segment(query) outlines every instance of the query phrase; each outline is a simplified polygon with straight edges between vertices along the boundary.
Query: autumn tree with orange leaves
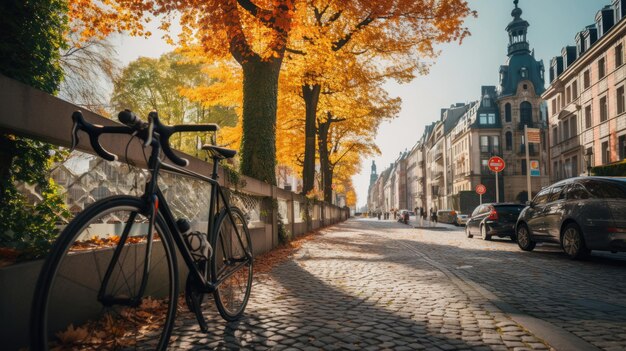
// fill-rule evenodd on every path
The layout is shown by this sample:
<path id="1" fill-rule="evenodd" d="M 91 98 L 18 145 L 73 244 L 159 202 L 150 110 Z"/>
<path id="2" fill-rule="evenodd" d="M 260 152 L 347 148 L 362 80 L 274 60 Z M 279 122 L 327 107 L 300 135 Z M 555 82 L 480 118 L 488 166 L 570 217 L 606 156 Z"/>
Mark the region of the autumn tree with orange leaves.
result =
<path id="1" fill-rule="evenodd" d="M 305 147 L 303 165 L 303 193 L 309 192 L 313 187 L 315 164 L 316 125 L 320 95 L 338 89 L 337 77 L 359 69 L 363 65 L 363 71 L 374 76 L 374 80 L 394 79 L 400 82 L 410 81 L 418 73 L 427 72 L 422 60 L 435 58 L 438 54 L 434 47 L 437 43 L 459 42 L 470 33 L 463 25 L 464 18 L 474 14 L 464 0 L 391 0 L 387 1 L 365 0 L 345 1 L 323 0 L 306 0 L 297 13 L 296 25 L 292 30 L 287 50 L 289 59 L 299 61 L 302 70 L 301 79 L 301 93 L 306 108 L 305 117 Z M 336 64 L 353 55 L 352 63 L 357 67 L 351 68 Z"/>
<path id="2" fill-rule="evenodd" d="M 167 30 L 175 17 L 180 19 L 183 30 L 178 42 L 184 47 L 200 45 L 203 49 L 203 54 L 217 60 L 232 56 L 239 64 L 243 73 L 243 91 L 241 161 L 241 173 L 272 184 L 276 183 L 275 174 L 276 159 L 275 136 L 278 80 L 293 16 L 295 0 L 264 0 L 256 2 L 249 0 L 191 0 L 187 1 L 171 0 L 140 1 L 132 0 L 112 0 L 104 2 L 96 0 L 70 1 L 70 17 L 82 23 L 81 29 L 84 37 L 105 36 L 115 31 L 124 31 L 134 35 L 150 35 L 142 25 L 154 15 L 162 21 L 161 29 Z"/>

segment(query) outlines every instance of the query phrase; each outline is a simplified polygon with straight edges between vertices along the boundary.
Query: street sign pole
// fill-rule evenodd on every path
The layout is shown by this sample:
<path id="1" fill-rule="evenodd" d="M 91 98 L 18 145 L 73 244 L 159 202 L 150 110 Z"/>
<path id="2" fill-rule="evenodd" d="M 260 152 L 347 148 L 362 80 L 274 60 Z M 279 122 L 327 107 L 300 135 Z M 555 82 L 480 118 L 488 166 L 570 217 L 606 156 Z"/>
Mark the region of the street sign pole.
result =
<path id="1" fill-rule="evenodd" d="M 525 155 L 526 155 L 526 161 L 527 183 L 527 201 L 531 201 L 532 197 L 531 186 L 531 178 L 529 149 L 529 145 L 530 143 L 528 137 L 528 127 L 526 124 L 524 127 Z"/>
<path id="2" fill-rule="evenodd" d="M 496 187 L 496 203 L 499 203 L 499 186 L 498 173 L 500 172 L 495 172 L 495 177 L 496 177 L 495 181 Z"/>
<path id="3" fill-rule="evenodd" d="M 480 205 L 482 205 L 482 194 L 478 195 L 480 196 Z"/>

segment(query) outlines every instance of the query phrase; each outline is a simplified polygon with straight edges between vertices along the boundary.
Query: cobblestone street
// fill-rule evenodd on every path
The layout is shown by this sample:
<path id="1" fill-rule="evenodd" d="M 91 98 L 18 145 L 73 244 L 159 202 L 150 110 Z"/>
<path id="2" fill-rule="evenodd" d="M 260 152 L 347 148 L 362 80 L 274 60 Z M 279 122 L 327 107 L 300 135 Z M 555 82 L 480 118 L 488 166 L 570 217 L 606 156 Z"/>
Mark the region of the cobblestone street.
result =
<path id="1" fill-rule="evenodd" d="M 173 336 L 173 349 L 184 350 L 232 349 L 353 350 L 595 350 L 626 350 L 626 254 L 595 253 L 588 261 L 571 261 L 555 246 L 538 246 L 534 252 L 521 252 L 515 243 L 508 240 L 485 241 L 466 238 L 462 228 L 441 225 L 436 229 L 418 229 L 391 221 L 354 220 L 326 229 L 302 246 L 292 259 L 275 267 L 269 274 L 257 276 L 244 319 L 236 323 L 226 323 L 219 316 L 214 306 L 206 306 L 212 332 L 205 334 L 200 332 L 193 315 L 182 310 L 178 315 L 178 325 Z"/>

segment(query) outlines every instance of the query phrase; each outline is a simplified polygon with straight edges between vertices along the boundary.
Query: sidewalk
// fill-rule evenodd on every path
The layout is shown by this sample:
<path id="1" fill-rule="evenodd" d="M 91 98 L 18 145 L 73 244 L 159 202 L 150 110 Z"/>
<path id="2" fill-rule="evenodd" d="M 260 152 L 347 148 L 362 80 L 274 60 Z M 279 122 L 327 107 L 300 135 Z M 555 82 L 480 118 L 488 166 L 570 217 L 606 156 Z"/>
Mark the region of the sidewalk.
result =
<path id="1" fill-rule="evenodd" d="M 407 227 L 399 222 L 371 220 L 352 220 L 323 231 L 313 240 L 305 242 L 291 260 L 277 266 L 268 274 L 257 276 L 244 319 L 234 323 L 226 323 L 220 319 L 210 299 L 206 309 L 211 329 L 209 334 L 200 333 L 194 318 L 190 313 L 180 313 L 173 337 L 176 338 L 172 350 L 240 349 L 263 350 L 439 350 L 549 350 L 545 344 L 511 319 L 483 296 L 450 278 L 446 273 L 415 254 L 414 250 L 401 244 L 394 232 L 403 233 Z"/>

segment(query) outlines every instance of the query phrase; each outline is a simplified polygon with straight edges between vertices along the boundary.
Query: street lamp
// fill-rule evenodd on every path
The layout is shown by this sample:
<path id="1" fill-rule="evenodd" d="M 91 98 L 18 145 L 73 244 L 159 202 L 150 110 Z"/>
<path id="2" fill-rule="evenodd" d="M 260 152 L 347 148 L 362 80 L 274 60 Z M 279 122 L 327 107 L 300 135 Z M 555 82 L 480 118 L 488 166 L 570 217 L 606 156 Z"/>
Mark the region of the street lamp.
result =
<path id="1" fill-rule="evenodd" d="M 589 148 L 588 148 L 585 155 L 584 156 L 586 161 L 587 169 L 587 176 L 589 176 L 590 175 L 592 159 L 593 155 L 593 151 L 591 147 Z"/>

